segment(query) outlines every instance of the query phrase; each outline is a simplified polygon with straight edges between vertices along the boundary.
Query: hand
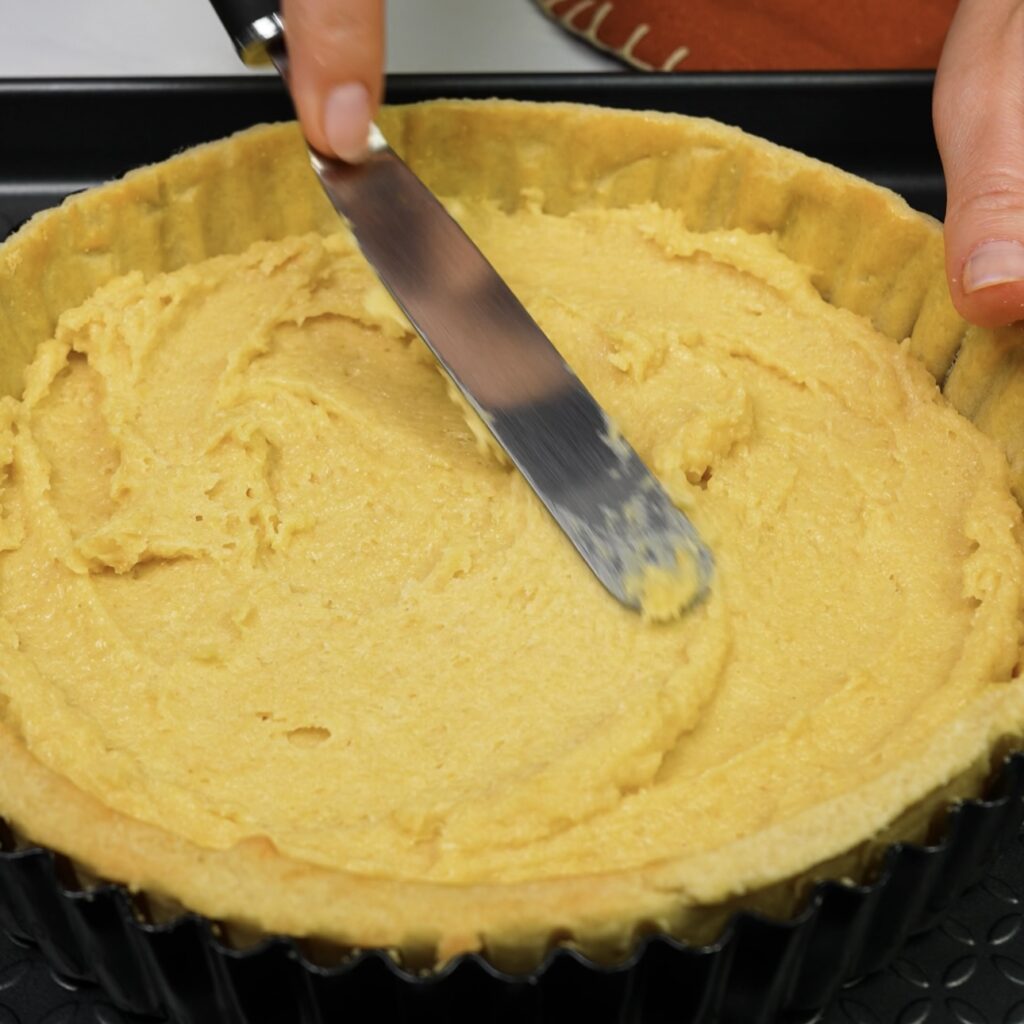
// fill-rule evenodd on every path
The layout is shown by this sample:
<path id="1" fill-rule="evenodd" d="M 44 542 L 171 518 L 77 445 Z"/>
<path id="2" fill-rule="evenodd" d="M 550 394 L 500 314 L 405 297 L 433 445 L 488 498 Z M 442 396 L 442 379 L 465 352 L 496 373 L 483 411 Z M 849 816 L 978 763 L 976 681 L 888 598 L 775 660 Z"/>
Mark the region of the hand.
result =
<path id="1" fill-rule="evenodd" d="M 382 92 L 384 40 L 384 0 L 283 0 L 282 9 L 289 55 L 290 88 L 306 138 L 315 149 L 351 161 L 359 161 L 365 154 L 369 124 L 376 115 Z"/>
<path id="2" fill-rule="evenodd" d="M 935 129 L 946 177 L 948 197 L 945 230 L 946 265 L 952 299 L 959 312 L 971 323 L 992 327 L 1024 319 L 1024 0 L 961 0 L 944 48 L 937 75 L 933 108 Z"/>

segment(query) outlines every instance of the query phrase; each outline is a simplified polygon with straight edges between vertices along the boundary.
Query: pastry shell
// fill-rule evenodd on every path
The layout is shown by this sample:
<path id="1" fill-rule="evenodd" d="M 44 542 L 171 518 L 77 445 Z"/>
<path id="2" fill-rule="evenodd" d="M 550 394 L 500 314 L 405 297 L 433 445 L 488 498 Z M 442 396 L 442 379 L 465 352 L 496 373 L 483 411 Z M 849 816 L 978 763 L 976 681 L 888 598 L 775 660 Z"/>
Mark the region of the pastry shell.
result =
<path id="1" fill-rule="evenodd" d="M 569 944 L 587 959 L 573 961 L 597 978 L 637 969 L 659 949 L 683 949 L 651 934 L 723 951 L 753 918 L 734 915 L 749 910 L 785 921 L 813 901 L 801 920 L 821 921 L 821 878 L 861 883 L 878 875 L 892 843 L 931 841 L 949 803 L 983 794 L 994 768 L 1020 740 L 1000 729 L 1001 710 L 992 703 L 967 709 L 956 731 L 885 781 L 885 794 L 856 808 L 823 805 L 787 824 L 785 834 L 738 841 L 723 855 L 656 864 L 638 870 L 501 886 L 449 886 L 370 879 L 293 862 L 263 838 L 215 852 L 113 811 L 44 767 L 0 723 L 0 806 L 19 843 L 38 843 L 73 856 L 67 868 L 87 893 L 98 878 L 122 883 L 141 898 L 118 904 L 124 930 L 140 915 L 159 920 L 182 906 L 215 922 L 220 939 L 241 946 L 277 933 L 303 941 L 280 955 L 315 972 L 305 958 L 366 965 L 365 947 L 396 951 L 401 968 L 383 955 L 372 962 L 403 984 L 421 984 L 413 972 L 441 970 L 444 978 L 466 977 L 472 963 L 486 978 L 551 976 L 553 947 Z M 787 255 L 812 269 L 814 285 L 829 302 L 864 316 L 894 341 L 904 340 L 940 383 L 951 403 L 1006 450 L 1016 499 L 1024 502 L 1024 376 L 1018 371 L 1021 331 L 968 328 L 952 308 L 945 284 L 941 227 L 888 192 L 811 159 L 708 120 L 556 104 L 451 101 L 385 109 L 380 122 L 392 144 L 439 194 L 487 196 L 510 208 L 539 193 L 551 213 L 651 200 L 681 211 L 692 227 L 771 232 Z M 135 269 L 149 275 L 300 231 L 331 231 L 336 216 L 310 173 L 297 127 L 290 124 L 256 128 L 138 171 L 37 216 L 0 247 L 0 389 L 19 394 L 24 369 L 63 311 L 79 304 L 105 281 Z M 961 837 L 954 868 L 926 871 L 931 903 L 943 904 L 940 875 L 949 899 L 1020 820 L 1020 771 L 1008 773 L 1008 795 L 989 806 L 983 841 Z M 16 873 L 36 855 L 10 854 L 0 874 L 8 928 L 27 933 L 82 970 L 105 959 L 83 952 L 93 941 L 82 924 L 68 926 L 72 946 L 54 939 L 45 915 L 14 895 Z M 777 1006 L 814 981 L 809 968 L 819 948 L 809 938 L 817 924 L 781 946 L 797 967 L 786 994 L 772 981 Z M 828 977 L 833 985 L 858 964 L 845 936 Z M 139 969 L 145 1001 L 164 1009 L 169 985 L 152 989 L 153 964 Z M 892 934 L 905 934 L 930 918 L 913 900 Z M 190 918 L 175 928 L 198 928 L 201 949 L 217 943 L 207 927 Z M 859 950 L 870 959 L 877 952 L 862 945 L 870 929 L 862 921 Z M 53 881 L 51 902 L 72 899 Z M 816 1006 L 824 991 L 800 1001 Z M 148 935 L 169 934 L 151 923 Z"/>

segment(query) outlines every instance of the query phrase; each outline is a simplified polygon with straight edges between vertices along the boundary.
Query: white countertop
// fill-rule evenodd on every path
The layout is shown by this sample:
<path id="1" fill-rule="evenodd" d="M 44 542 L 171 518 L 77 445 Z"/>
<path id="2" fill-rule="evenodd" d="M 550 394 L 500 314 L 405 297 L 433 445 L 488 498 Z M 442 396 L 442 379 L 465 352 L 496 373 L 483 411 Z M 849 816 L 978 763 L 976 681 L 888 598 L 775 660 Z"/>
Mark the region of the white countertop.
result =
<path id="1" fill-rule="evenodd" d="M 0 37 L 0 74 L 3 78 L 232 75 L 246 73 L 206 0 L 0 0 L 4 29 Z M 388 0 L 388 72 L 396 73 L 491 72 L 588 72 L 623 70 L 622 65 L 571 37 L 543 15 L 531 0 Z"/>

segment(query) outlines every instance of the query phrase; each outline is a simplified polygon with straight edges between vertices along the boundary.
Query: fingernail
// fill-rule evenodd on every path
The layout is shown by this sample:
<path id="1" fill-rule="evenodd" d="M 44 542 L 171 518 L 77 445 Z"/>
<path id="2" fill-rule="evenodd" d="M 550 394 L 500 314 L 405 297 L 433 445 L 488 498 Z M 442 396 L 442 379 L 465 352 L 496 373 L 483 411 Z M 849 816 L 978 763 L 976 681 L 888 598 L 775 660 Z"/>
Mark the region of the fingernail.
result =
<path id="1" fill-rule="evenodd" d="M 348 83 L 332 88 L 327 97 L 324 110 L 324 132 L 333 152 L 342 159 L 349 162 L 360 162 L 367 154 L 370 117 L 370 100 L 368 90 L 360 83 Z"/>
<path id="2" fill-rule="evenodd" d="M 964 265 L 963 276 L 963 291 L 968 294 L 989 287 L 1014 282 L 1024 281 L 1024 246 L 1019 242 L 1011 240 L 993 240 L 981 244 L 972 253 Z"/>

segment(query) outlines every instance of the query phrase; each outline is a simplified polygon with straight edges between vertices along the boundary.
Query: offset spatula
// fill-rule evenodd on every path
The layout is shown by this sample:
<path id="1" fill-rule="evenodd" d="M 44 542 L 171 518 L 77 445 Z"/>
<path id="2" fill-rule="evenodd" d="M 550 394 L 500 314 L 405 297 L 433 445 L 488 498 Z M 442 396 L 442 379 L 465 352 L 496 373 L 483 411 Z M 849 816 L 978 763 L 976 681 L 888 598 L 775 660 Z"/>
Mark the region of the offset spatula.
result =
<path id="1" fill-rule="evenodd" d="M 311 163 L 334 207 L 349 223 L 362 252 L 430 349 L 607 590 L 623 603 L 657 618 L 672 618 L 707 593 L 713 566 L 712 556 L 687 518 L 681 513 L 491 265 L 433 195 L 389 147 L 377 128 L 372 128 L 366 161 L 354 165 L 310 150 Z M 272 61 L 286 80 L 288 71 L 283 29 L 273 0 L 211 0 L 242 59 L 251 65 Z"/>

